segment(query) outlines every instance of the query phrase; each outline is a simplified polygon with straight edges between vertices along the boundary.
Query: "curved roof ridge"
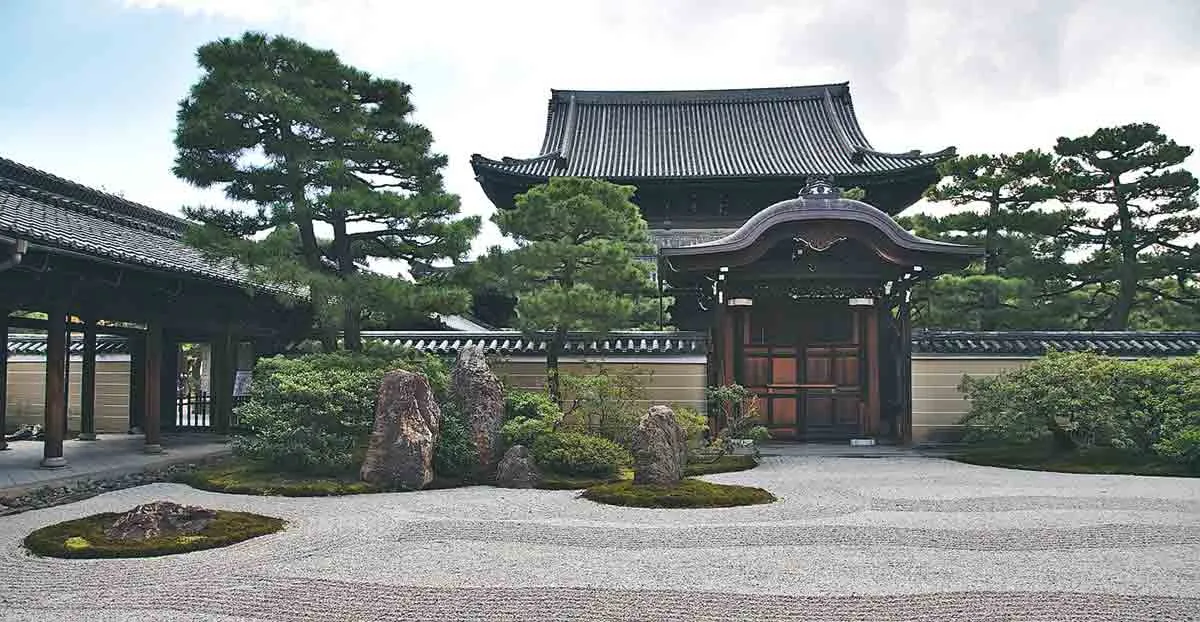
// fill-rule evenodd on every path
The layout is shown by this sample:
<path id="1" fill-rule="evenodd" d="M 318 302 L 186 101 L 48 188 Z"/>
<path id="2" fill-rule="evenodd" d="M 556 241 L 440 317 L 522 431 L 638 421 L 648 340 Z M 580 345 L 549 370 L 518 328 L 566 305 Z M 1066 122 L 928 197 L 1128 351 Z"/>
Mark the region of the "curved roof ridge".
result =
<path id="1" fill-rule="evenodd" d="M 182 228 L 167 226 L 154 222 L 105 209 L 87 202 L 0 176 L 0 187 L 17 195 L 40 201 L 49 201 L 66 209 L 112 222 L 123 226 L 174 239 L 180 239 L 182 235 Z"/>
<path id="2" fill-rule="evenodd" d="M 729 89 L 659 90 L 587 90 L 551 89 L 551 103 L 567 103 L 572 96 L 580 104 L 623 105 L 651 104 L 743 102 L 784 101 L 799 99 L 815 99 L 821 97 L 823 92 L 832 89 L 842 92 L 848 92 L 849 82 L 827 84 Z"/>
<path id="3" fill-rule="evenodd" d="M 891 159 L 920 161 L 932 158 L 945 158 L 956 154 L 956 148 L 952 146 L 930 153 L 924 153 L 918 149 L 910 150 L 906 152 L 887 152 L 874 149 L 866 140 L 856 142 L 854 138 L 847 129 L 834 108 L 833 96 L 827 89 L 823 95 L 824 109 L 829 121 L 837 130 L 836 135 L 844 149 L 850 152 L 852 161 L 861 162 L 864 155 L 872 155 Z M 853 111 L 853 105 L 851 100 L 848 104 L 853 121 L 857 126 L 857 118 Z"/>
<path id="4" fill-rule="evenodd" d="M 809 220 L 830 219 L 856 221 L 871 225 L 901 247 L 917 250 L 973 255 L 982 255 L 982 249 L 970 246 L 921 238 L 905 229 L 884 212 L 864 202 L 852 199 L 803 196 L 776 203 L 757 213 L 735 231 L 719 239 L 690 246 L 660 249 L 660 254 L 664 256 L 683 256 L 738 251 L 749 247 L 768 230 L 780 224 Z"/>
<path id="5" fill-rule="evenodd" d="M 32 188 L 111 211 L 124 216 L 174 230 L 181 234 L 190 224 L 184 219 L 133 201 L 66 179 L 45 171 L 0 156 L 0 177 Z"/>

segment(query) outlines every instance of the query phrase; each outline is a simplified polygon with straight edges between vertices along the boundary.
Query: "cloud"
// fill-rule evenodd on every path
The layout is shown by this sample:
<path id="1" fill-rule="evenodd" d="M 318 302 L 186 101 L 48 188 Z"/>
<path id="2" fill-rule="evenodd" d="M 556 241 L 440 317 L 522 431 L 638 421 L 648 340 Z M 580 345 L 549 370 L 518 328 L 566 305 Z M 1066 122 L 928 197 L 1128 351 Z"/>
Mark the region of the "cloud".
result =
<path id="1" fill-rule="evenodd" d="M 1156 122 L 1181 142 L 1200 146 L 1200 123 L 1193 111 L 1200 79 L 1200 2 L 1185 0 L 1079 0 L 956 0 L 818 1 L 758 0 L 733 3 L 716 0 L 560 0 L 397 2 L 381 0 L 299 1 L 269 0 L 125 0 L 128 7 L 234 20 L 251 29 L 285 33 L 339 52 L 347 63 L 413 84 L 418 120 L 432 129 L 438 150 L 451 156 L 446 184 L 464 197 L 465 211 L 487 215 L 492 209 L 471 176 L 468 154 L 534 156 L 542 135 L 546 99 L 551 88 L 635 89 L 726 88 L 851 81 L 861 122 L 877 147 L 889 150 L 932 149 L 955 144 L 963 151 L 1002 151 L 1051 146 L 1056 136 L 1088 133 L 1098 126 L 1139 121 Z"/>

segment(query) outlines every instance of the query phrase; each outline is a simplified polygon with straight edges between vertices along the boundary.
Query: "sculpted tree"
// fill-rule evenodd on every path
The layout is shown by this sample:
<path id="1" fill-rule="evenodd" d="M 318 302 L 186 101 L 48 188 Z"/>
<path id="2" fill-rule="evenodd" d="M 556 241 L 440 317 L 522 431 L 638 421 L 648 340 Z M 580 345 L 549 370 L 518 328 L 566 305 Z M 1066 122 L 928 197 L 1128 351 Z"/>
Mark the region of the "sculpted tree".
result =
<path id="1" fill-rule="evenodd" d="M 901 219 L 902 224 L 924 237 L 982 247 L 986 251 L 982 262 L 969 268 L 965 274 L 945 277 L 923 286 L 916 296 L 920 323 L 930 326 L 994 330 L 1000 328 L 1030 328 L 1039 312 L 1038 289 L 1045 274 L 1045 265 L 1061 262 L 1061 253 L 1053 238 L 1070 216 L 1063 210 L 1046 210 L 1040 205 L 1056 195 L 1051 180 L 1054 169 L 1052 155 L 1035 150 L 1014 154 L 964 156 L 943 163 L 938 170 L 945 178 L 925 194 L 930 201 L 946 202 L 964 209 L 941 217 L 921 214 Z"/>
<path id="2" fill-rule="evenodd" d="M 507 252 L 494 247 L 482 263 L 517 296 L 516 325 L 525 332 L 550 332 L 547 360 L 548 390 L 557 401 L 559 394 L 558 362 L 569 331 L 604 332 L 633 325 L 657 312 L 654 285 L 650 278 L 651 266 L 642 259 L 653 254 L 646 224 L 637 206 L 630 201 L 635 189 L 597 180 L 578 178 L 555 178 L 517 197 L 515 209 L 499 211 L 493 218 L 502 233 L 512 237 L 518 247 Z"/>
<path id="3" fill-rule="evenodd" d="M 459 289 L 415 285 L 365 269 L 371 260 L 432 261 L 463 256 L 478 228 L 478 218 L 459 218 L 459 199 L 444 191 L 441 173 L 447 158 L 431 152 L 431 132 L 411 120 L 410 86 L 394 80 L 380 79 L 343 63 L 333 51 L 318 50 L 293 39 L 248 33 L 238 39 L 222 39 L 202 46 L 196 54 L 203 72 L 178 110 L 176 175 L 199 187 L 221 187 L 229 198 L 256 206 L 254 211 L 187 207 L 186 216 L 202 224 L 189 234 L 189 241 L 212 255 L 235 258 L 261 279 L 301 286 L 310 293 L 328 348 L 336 345 L 336 328 L 344 329 L 346 349 L 361 349 L 360 324 L 366 311 L 371 309 L 421 316 L 435 310 L 454 313 L 467 305 L 468 295 Z"/>
<path id="4" fill-rule="evenodd" d="M 1086 291 L 1095 310 L 1086 318 L 1090 324 L 1112 330 L 1127 330 L 1138 309 L 1165 303 L 1190 310 L 1191 317 L 1200 306 L 1200 290 L 1197 286 L 1197 274 L 1200 270 L 1200 248 L 1195 241 L 1200 225 L 1196 212 L 1197 178 L 1180 166 L 1192 153 L 1192 149 L 1166 137 L 1155 124 L 1142 123 L 1101 129 L 1086 137 L 1058 139 L 1055 151 L 1061 159 L 1057 173 L 1062 198 L 1077 208 L 1065 229 L 1064 243 L 1077 253 L 1087 253 L 1081 262 L 1062 266 L 1063 280 L 1072 283 L 1065 291 Z"/>

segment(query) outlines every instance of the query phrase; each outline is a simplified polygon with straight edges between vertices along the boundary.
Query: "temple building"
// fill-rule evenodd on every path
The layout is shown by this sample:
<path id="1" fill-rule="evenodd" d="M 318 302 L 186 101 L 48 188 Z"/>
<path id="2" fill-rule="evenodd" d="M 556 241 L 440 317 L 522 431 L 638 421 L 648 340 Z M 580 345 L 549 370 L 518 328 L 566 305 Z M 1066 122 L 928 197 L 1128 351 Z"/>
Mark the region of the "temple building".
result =
<path id="1" fill-rule="evenodd" d="M 476 154 L 471 161 L 482 189 L 499 209 L 511 208 L 514 196 L 555 176 L 588 176 L 637 187 L 635 199 L 648 222 L 658 250 L 657 278 L 672 301 L 671 324 L 682 330 L 708 332 L 707 372 L 709 385 L 739 383 L 757 394 L 760 416 L 775 438 L 806 440 L 875 439 L 886 442 L 910 442 L 912 434 L 911 335 L 908 304 L 910 287 L 921 280 L 966 266 L 981 250 L 918 238 L 899 226 L 892 217 L 915 202 L 939 178 L 935 165 L 954 155 L 953 147 L 932 153 L 879 151 L 872 147 L 856 119 L 848 83 L 797 87 L 701 91 L 552 91 L 542 147 L 536 157 L 491 159 Z M 862 201 L 843 197 L 843 189 L 860 189 Z"/>

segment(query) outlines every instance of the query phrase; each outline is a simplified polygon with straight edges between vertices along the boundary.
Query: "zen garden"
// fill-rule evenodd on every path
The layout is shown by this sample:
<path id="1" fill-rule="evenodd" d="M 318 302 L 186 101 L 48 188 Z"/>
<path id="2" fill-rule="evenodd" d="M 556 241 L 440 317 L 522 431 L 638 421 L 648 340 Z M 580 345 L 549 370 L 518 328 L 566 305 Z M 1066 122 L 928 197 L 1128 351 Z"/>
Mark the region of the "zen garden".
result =
<path id="1" fill-rule="evenodd" d="M 551 92 L 540 152 L 469 157 L 476 181 L 495 209 L 489 220 L 505 241 L 479 252 L 483 218 L 466 215 L 445 182 L 432 132 L 413 119 L 413 86 L 369 73 L 298 39 L 252 33 L 205 43 L 196 53 L 201 74 L 178 103 L 173 172 L 180 181 L 221 192 L 235 207 L 183 207 L 183 218 L 0 157 L 0 379 L 0 454 L 1 618 L 273 620 L 393 619 L 864 620 L 1182 620 L 1200 617 L 1200 260 L 1197 179 L 1183 164 L 1194 152 L 1149 122 L 1107 127 L 1015 153 L 881 152 L 867 143 L 846 83 L 740 90 Z M 920 200 L 939 209 L 904 212 Z"/>

